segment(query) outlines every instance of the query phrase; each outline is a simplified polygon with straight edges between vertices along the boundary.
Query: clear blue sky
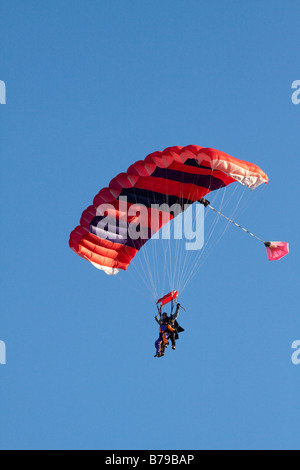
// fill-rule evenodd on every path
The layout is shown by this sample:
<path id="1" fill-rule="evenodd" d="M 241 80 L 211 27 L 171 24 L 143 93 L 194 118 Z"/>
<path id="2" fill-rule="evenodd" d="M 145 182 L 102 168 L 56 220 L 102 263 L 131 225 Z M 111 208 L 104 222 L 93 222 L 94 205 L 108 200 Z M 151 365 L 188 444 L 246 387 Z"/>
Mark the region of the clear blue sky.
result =
<path id="1" fill-rule="evenodd" d="M 291 83 L 299 78 L 299 1 L 167 0 L 96 1 L 0 0 L 0 77 L 7 85 L 7 104 L 1 107 L 1 304 L 0 337 L 7 345 L 7 366 L 0 366 L 0 449 L 89 449 L 183 449 L 300 448 L 299 427 L 300 366 L 291 364 L 291 343 L 300 338 L 299 315 L 299 137 L 300 107 L 291 103 Z M 229 230 L 180 298 L 189 311 L 180 318 L 185 330 L 175 354 L 171 350 L 162 361 L 153 359 L 157 327 L 153 321 L 155 306 L 143 290 L 130 289 L 129 282 L 107 277 L 68 249 L 68 236 L 95 194 L 117 174 L 150 152 L 170 146 L 194 144 L 220 149 L 232 155 L 259 164 L 270 176 L 269 186 L 258 192 L 240 220 L 264 238 L 290 241 L 292 254 L 276 264 L 268 262 L 263 248 L 234 227 Z"/>

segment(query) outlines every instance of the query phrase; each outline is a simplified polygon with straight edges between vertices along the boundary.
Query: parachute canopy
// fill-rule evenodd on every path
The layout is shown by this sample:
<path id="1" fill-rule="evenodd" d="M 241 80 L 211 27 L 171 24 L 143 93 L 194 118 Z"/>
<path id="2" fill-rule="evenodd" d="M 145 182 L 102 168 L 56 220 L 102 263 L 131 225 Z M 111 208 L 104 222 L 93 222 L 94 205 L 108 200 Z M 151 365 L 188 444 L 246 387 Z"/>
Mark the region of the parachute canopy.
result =
<path id="1" fill-rule="evenodd" d="M 267 175 L 256 165 L 245 161 L 239 160 L 223 152 L 210 148 L 191 145 L 184 147 L 172 147 L 150 154 L 146 158 L 131 165 L 126 173 L 121 173 L 110 182 L 109 186 L 101 190 L 96 196 L 93 202 L 83 213 L 79 225 L 72 232 L 70 236 L 69 245 L 74 252 L 108 274 L 116 274 L 121 270 L 126 270 L 135 256 L 145 243 L 166 224 L 177 215 L 163 208 L 178 204 L 184 210 L 192 204 L 212 192 L 236 182 L 253 189 L 268 181 Z"/>

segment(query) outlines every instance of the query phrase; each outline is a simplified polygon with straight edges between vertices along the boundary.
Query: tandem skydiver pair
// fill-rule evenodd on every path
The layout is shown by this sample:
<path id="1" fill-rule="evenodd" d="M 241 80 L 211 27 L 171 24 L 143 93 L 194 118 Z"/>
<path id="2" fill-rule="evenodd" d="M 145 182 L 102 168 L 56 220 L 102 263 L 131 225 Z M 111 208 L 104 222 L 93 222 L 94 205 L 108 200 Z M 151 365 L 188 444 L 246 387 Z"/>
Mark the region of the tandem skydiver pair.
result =
<path id="1" fill-rule="evenodd" d="M 155 343 L 156 353 L 154 357 L 163 357 L 165 353 L 165 349 L 169 346 L 169 340 L 171 341 L 173 350 L 177 349 L 176 348 L 176 342 L 179 338 L 179 334 L 185 330 L 178 324 L 177 320 L 179 313 L 179 309 L 184 307 L 177 303 L 178 295 L 178 291 L 174 291 L 169 294 L 161 299 L 157 303 L 158 313 L 154 320 L 159 324 L 159 337 Z M 171 301 L 171 313 L 169 317 L 166 312 L 162 313 L 162 307 Z M 174 314 L 172 313 L 176 302 L 176 310 Z"/>

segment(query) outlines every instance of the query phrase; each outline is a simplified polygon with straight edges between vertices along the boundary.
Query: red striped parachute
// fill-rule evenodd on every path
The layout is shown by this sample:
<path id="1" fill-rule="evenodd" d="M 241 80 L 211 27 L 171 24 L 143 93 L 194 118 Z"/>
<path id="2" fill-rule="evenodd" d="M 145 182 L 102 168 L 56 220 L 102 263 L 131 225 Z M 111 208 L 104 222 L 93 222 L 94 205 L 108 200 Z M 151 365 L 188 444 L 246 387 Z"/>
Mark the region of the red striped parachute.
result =
<path id="1" fill-rule="evenodd" d="M 121 270 L 126 271 L 133 259 L 146 243 L 150 239 L 163 227 L 176 217 L 176 213 L 167 209 L 175 205 L 184 211 L 195 202 L 201 200 L 211 192 L 220 190 L 234 183 L 238 183 L 252 190 L 268 182 L 268 176 L 255 164 L 237 159 L 221 151 L 193 145 L 183 147 L 175 146 L 151 154 L 130 166 L 126 173 L 121 173 L 114 178 L 107 187 L 102 189 L 95 197 L 93 203 L 82 214 L 79 226 L 74 229 L 70 236 L 69 245 L 74 252 L 91 263 L 97 268 L 110 275 L 116 274 Z M 169 286 L 174 290 L 175 286 Z"/>

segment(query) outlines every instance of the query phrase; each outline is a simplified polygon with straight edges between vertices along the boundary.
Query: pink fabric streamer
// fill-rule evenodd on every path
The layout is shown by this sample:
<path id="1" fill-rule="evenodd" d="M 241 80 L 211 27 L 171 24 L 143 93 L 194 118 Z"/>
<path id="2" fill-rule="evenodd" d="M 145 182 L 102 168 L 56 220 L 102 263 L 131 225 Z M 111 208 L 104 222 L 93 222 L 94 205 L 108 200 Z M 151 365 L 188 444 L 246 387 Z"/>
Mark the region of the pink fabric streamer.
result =
<path id="1" fill-rule="evenodd" d="M 278 260 L 282 258 L 288 254 L 289 252 L 289 243 L 283 242 L 271 242 L 271 243 L 270 247 L 267 247 L 267 251 L 268 259 L 271 261 Z"/>

